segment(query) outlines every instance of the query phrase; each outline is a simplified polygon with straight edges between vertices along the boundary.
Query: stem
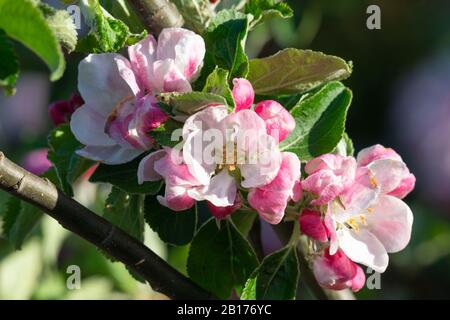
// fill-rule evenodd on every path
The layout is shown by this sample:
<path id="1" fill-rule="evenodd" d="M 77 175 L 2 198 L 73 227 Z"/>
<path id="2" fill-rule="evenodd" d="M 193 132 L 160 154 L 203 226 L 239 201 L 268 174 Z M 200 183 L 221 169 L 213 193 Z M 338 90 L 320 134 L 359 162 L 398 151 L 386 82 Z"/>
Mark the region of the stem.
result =
<path id="1" fill-rule="evenodd" d="M 355 298 L 352 292 L 347 289 L 338 291 L 325 289 L 320 286 L 317 282 L 306 258 L 307 251 L 306 250 L 306 246 L 302 245 L 300 240 L 300 242 L 297 246 L 297 250 L 300 267 L 302 273 L 302 277 L 305 282 L 317 298 L 323 300 L 354 300 Z M 289 243 L 290 241 L 293 228 L 293 223 L 280 223 L 280 224 L 272 226 L 274 230 L 279 238 L 283 243 Z"/>
<path id="2" fill-rule="evenodd" d="M 184 22 L 183 18 L 174 4 L 167 0 L 128 0 L 129 3 L 134 9 L 145 25 L 149 30 L 151 32 L 157 35 L 165 28 L 174 27 L 179 27 L 183 26 Z"/>
<path id="3" fill-rule="evenodd" d="M 141 276 L 149 283 L 154 290 L 162 293 L 173 299 L 215 299 L 212 295 L 201 288 L 173 268 L 166 262 L 140 242 L 106 220 L 67 196 L 47 179 L 44 179 L 32 174 L 9 160 L 0 151 L 0 188 L 9 193 L 39 208 L 55 219 L 65 228 L 77 234 L 108 254 L 115 259 L 122 262 Z"/>

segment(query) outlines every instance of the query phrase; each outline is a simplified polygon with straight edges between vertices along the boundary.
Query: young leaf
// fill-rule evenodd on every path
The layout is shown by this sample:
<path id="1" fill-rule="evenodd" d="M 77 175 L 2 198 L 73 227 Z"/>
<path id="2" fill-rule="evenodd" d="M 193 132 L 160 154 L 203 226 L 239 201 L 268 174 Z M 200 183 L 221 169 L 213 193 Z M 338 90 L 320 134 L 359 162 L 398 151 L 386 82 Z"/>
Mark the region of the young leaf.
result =
<path id="1" fill-rule="evenodd" d="M 54 129 L 50 134 L 48 138 L 48 143 L 50 148 L 48 154 L 48 158 L 54 165 L 61 188 L 67 195 L 71 196 L 74 194 L 71 186 L 79 176 L 85 172 L 89 167 L 93 165 L 93 162 L 87 159 L 80 157 L 74 152 L 81 147 L 81 145 L 72 133 L 68 124 L 63 124 Z"/>
<path id="2" fill-rule="evenodd" d="M 183 124 L 170 118 L 158 127 L 149 132 L 149 135 L 154 138 L 157 143 L 163 146 L 175 147 L 180 141 L 182 137 L 181 135 L 181 131 Z M 175 130 L 179 130 L 175 132 Z"/>
<path id="3" fill-rule="evenodd" d="M 81 7 L 86 23 L 92 28 L 88 35 L 80 40 L 77 46 L 77 51 L 93 53 L 116 52 L 123 48 L 126 45 L 131 45 L 141 40 L 147 36 L 147 32 L 145 31 L 140 34 L 132 34 L 127 25 L 120 20 L 114 18 L 105 10 L 101 6 L 97 0 L 92 0 L 87 2 L 83 2 Z"/>
<path id="4" fill-rule="evenodd" d="M 299 279 L 299 269 L 295 246 L 288 246 L 264 258 L 260 266 L 255 271 L 247 281 L 241 297 L 242 300 L 291 300 L 295 299 L 297 287 Z"/>
<path id="5" fill-rule="evenodd" d="M 330 82 L 315 93 L 302 100 L 290 111 L 296 122 L 296 126 L 294 130 L 285 140 L 280 143 L 280 150 L 293 152 L 298 155 L 302 161 L 307 161 L 317 156 L 333 151 L 341 139 L 345 129 L 346 115 L 352 99 L 352 92 L 339 82 Z"/>
<path id="6" fill-rule="evenodd" d="M 72 18 L 66 10 L 57 10 L 50 6 L 43 3 L 39 3 L 39 8 L 44 15 L 48 25 L 51 29 L 58 40 L 67 50 L 69 53 L 76 49 L 75 48 L 77 43 L 77 33 L 75 25 Z"/>
<path id="7" fill-rule="evenodd" d="M 117 188 L 113 187 L 106 201 L 104 211 L 103 217 L 122 229 L 135 238 L 141 241 L 144 241 L 144 197 L 141 195 L 131 195 Z"/>
<path id="8" fill-rule="evenodd" d="M 205 57 L 205 65 L 202 70 L 203 80 L 199 79 L 199 83 L 204 83 L 206 76 L 210 74 L 216 66 L 223 69 L 231 70 L 228 76 L 229 80 L 236 77 L 246 77 L 248 70 L 248 58 L 245 53 L 245 46 L 249 25 L 249 20 L 248 16 L 235 10 L 222 10 L 217 15 L 204 33 L 204 37 L 207 50 Z"/>
<path id="9" fill-rule="evenodd" d="M 36 6 L 35 1 L 29 0 L 14 1 L 6 0 L 0 0 L 0 29 L 3 29 L 7 35 L 23 44 L 38 55 L 48 66 L 51 72 L 50 81 L 56 81 L 61 77 L 65 68 L 65 60 L 57 38 L 47 23 L 40 9 Z"/>
<path id="10" fill-rule="evenodd" d="M 142 157 L 140 157 L 128 163 L 117 165 L 112 165 L 100 164 L 90 178 L 90 182 L 98 182 L 109 183 L 125 192 L 132 194 L 156 194 L 161 187 L 161 181 L 151 182 L 145 182 L 142 184 L 138 184 L 137 175 L 137 170 Z"/>
<path id="11" fill-rule="evenodd" d="M 15 197 L 10 197 L 10 198 L 6 205 L 6 210 L 3 217 L 3 221 L 2 234 L 9 242 L 13 244 L 16 249 L 21 249 L 23 242 L 30 233 L 41 218 L 43 214 L 37 207 L 22 201 Z"/>
<path id="12" fill-rule="evenodd" d="M 345 156 L 353 156 L 354 154 L 354 149 L 352 140 L 349 138 L 348 134 L 344 132 L 342 138 L 336 147 L 334 151 L 334 153 L 339 154 Z"/>
<path id="13" fill-rule="evenodd" d="M 4 88 L 6 95 L 13 95 L 15 92 L 15 87 L 16 83 L 19 73 L 19 66 L 15 52 L 15 51 L 11 42 L 8 38 L 4 31 L 0 29 L 0 87 Z"/>
<path id="14" fill-rule="evenodd" d="M 256 94 L 263 95 L 289 95 L 303 93 L 332 80 L 339 80 L 347 78 L 351 73 L 351 67 L 341 58 L 309 50 L 290 49 L 283 50 L 272 56 L 264 58 L 250 60 L 249 64 L 250 68 L 247 78 L 252 84 Z"/>
<path id="15" fill-rule="evenodd" d="M 163 93 L 157 96 L 158 100 L 173 107 L 173 110 L 187 114 L 193 114 L 197 112 L 211 104 L 216 104 L 227 105 L 227 102 L 225 98 L 219 95 L 211 93 L 201 92 L 194 92 L 182 93 Z"/>
<path id="16" fill-rule="evenodd" d="M 188 244 L 192 239 L 196 231 L 197 221 L 197 209 L 196 205 L 190 209 L 180 212 L 174 212 L 168 208 L 160 204 L 155 196 L 147 196 L 145 199 L 145 220 L 149 225 L 159 236 L 163 241 L 169 244 L 178 246 Z"/>
<path id="17" fill-rule="evenodd" d="M 228 299 L 233 288 L 239 289 L 243 287 L 249 276 L 258 265 L 256 256 L 252 248 L 248 242 L 230 221 L 226 220 L 222 221 L 219 230 L 215 219 L 210 219 L 202 226 L 194 238 L 190 250 L 187 267 L 189 276 L 200 285 L 214 294 L 221 299 Z"/>
<path id="18" fill-rule="evenodd" d="M 225 98 L 228 105 L 231 109 L 235 109 L 235 104 L 230 87 L 228 83 L 228 76 L 229 72 L 226 70 L 220 68 L 216 68 L 206 79 L 206 83 L 202 91 L 206 93 L 216 94 Z"/>
<path id="19" fill-rule="evenodd" d="M 202 34 L 209 23 L 212 16 L 213 16 L 214 12 L 212 8 L 209 3 L 209 0 L 171 0 L 177 7 L 183 17 L 185 21 L 185 26 L 190 29 L 197 33 Z"/>
<path id="20" fill-rule="evenodd" d="M 249 0 L 246 4 L 244 9 L 245 13 L 253 15 L 254 19 L 251 23 L 252 28 L 261 23 L 273 17 L 285 18 L 291 18 L 293 15 L 293 11 L 286 2 L 279 2 L 276 0 Z"/>

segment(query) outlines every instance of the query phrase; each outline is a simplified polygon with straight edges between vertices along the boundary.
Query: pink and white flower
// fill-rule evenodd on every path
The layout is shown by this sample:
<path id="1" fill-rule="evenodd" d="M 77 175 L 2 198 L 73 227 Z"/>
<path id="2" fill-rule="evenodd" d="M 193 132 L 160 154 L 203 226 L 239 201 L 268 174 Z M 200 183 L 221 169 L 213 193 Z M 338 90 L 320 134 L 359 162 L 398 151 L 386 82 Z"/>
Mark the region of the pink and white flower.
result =
<path id="1" fill-rule="evenodd" d="M 365 285 L 365 274 L 361 267 L 348 258 L 342 250 L 338 250 L 335 254 L 330 254 L 328 248 L 325 248 L 320 256 L 316 258 L 313 263 L 313 272 L 317 281 L 322 287 L 335 290 L 341 290 L 346 288 L 350 288 L 355 292 L 360 290 Z"/>
<path id="2" fill-rule="evenodd" d="M 309 161 L 306 165 L 305 170 L 308 175 L 306 179 L 302 181 L 302 185 L 303 189 L 313 194 L 317 198 L 311 201 L 311 205 L 323 205 L 328 203 L 348 190 L 355 180 L 357 164 L 353 157 L 345 157 L 333 154 L 325 154 Z"/>
<path id="3" fill-rule="evenodd" d="M 358 166 L 364 167 L 369 167 L 375 174 L 378 179 L 388 180 L 391 181 L 391 185 L 386 185 L 384 192 L 388 194 L 402 199 L 414 189 L 416 178 L 409 170 L 404 163 L 401 157 L 393 149 L 384 147 L 384 146 L 378 144 L 371 147 L 366 148 L 360 151 L 357 156 L 357 160 Z M 391 177 L 396 174 L 395 178 Z"/>
<path id="4" fill-rule="evenodd" d="M 258 109 L 266 118 L 251 109 L 254 98 L 254 93 L 250 83 L 244 79 L 234 79 L 233 95 L 236 105 L 235 111 L 229 114 L 226 106 L 219 105 L 207 107 L 191 116 L 185 121 L 182 132 L 183 139 L 181 152 L 179 158 L 196 182 L 186 192 L 187 196 L 196 201 L 207 201 L 214 215 L 221 218 L 234 212 L 238 204 L 239 188 L 249 190 L 248 201 L 269 223 L 280 223 L 288 201 L 292 199 L 297 201 L 301 197 L 300 172 L 300 162 L 295 154 L 289 153 L 281 153 L 278 148 L 278 141 L 267 130 L 273 128 L 279 129 L 286 135 L 293 130 L 294 121 L 288 112 L 281 106 L 276 106 L 271 102 L 263 102 Z M 153 173 L 143 169 L 138 172 L 140 181 L 150 180 Z M 152 168 L 150 156 L 141 162 L 140 168 Z M 277 195 L 267 197 L 268 193 Z"/>
<path id="5" fill-rule="evenodd" d="M 77 152 L 82 156 L 109 164 L 118 164 L 128 162 L 153 146 L 153 140 L 147 133 L 168 119 L 166 114 L 160 110 L 153 95 L 164 91 L 178 91 L 183 92 L 191 90 L 190 83 L 199 73 L 204 55 L 204 43 L 201 37 L 190 31 L 179 28 L 169 28 L 162 31 L 160 35 L 158 45 L 153 37 L 149 36 L 137 44 L 129 48 L 130 61 L 118 54 L 91 54 L 79 64 L 78 89 L 86 104 L 76 110 L 71 119 L 71 129 L 78 140 L 86 146 Z"/>

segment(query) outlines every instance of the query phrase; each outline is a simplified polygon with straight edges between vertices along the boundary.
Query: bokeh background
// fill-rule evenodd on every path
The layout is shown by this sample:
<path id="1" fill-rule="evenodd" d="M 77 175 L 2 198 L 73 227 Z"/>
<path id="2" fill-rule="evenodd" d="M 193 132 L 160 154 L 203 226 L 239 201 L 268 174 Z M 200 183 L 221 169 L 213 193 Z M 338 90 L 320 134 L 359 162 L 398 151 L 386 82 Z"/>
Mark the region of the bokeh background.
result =
<path id="1" fill-rule="evenodd" d="M 381 277 L 381 290 L 362 289 L 356 296 L 362 299 L 389 299 L 450 298 L 450 2 L 445 0 L 386 0 L 382 1 L 344 0 L 288 0 L 295 12 L 295 18 L 286 21 L 274 20 L 254 31 L 249 38 L 247 50 L 251 57 L 270 55 L 285 47 L 307 48 L 339 56 L 354 63 L 354 72 L 345 84 L 352 89 L 354 98 L 348 117 L 347 130 L 357 150 L 376 143 L 395 148 L 400 153 L 417 178 L 416 190 L 406 198 L 415 216 L 411 243 L 404 251 L 391 255 L 390 267 Z M 24 245 L 21 251 L 14 251 L 5 240 L 0 239 L 0 299 L 98 299 L 113 298 L 143 299 L 162 298 L 147 286 L 136 281 L 121 264 L 111 262 L 96 249 L 78 237 L 70 234 L 49 218 L 45 217 Z M 16 43 L 22 70 L 15 97 L 0 96 L 0 148 L 13 160 L 21 162 L 28 152 L 46 146 L 46 136 L 52 126 L 46 110 L 50 102 L 60 99 L 67 99 L 76 88 L 77 64 L 83 55 L 71 54 L 68 58 L 68 68 L 63 79 L 55 83 L 49 83 L 46 67 L 26 49 Z M 187 247 L 167 248 L 151 230 L 147 230 L 146 244 L 184 273 Z M 76 197 L 100 213 L 102 200 L 107 194 L 107 187 L 96 190 L 85 181 L 78 181 Z M 82 286 L 80 290 L 68 290 L 66 284 L 68 265 L 79 265 L 82 272 Z M 366 27 L 367 7 L 376 3 L 381 9 L 381 30 L 370 30 Z M 262 227 L 267 252 L 279 245 L 263 223 Z M 300 286 L 299 297 L 309 298 L 310 294 Z M 0 210 L 4 209 L 5 195 L 0 191 Z M 222 0 L 222 6 L 233 0 Z M 58 1 L 47 1 L 54 4 Z"/>

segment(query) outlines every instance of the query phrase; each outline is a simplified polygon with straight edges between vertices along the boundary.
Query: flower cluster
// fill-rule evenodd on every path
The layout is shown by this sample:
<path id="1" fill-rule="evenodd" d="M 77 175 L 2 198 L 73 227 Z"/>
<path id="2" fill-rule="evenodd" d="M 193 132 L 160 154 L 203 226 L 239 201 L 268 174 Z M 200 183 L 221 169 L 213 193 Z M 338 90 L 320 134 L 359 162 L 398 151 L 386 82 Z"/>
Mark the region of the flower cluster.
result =
<path id="1" fill-rule="evenodd" d="M 71 129 L 78 140 L 86 146 L 77 152 L 82 156 L 109 164 L 118 164 L 128 162 L 153 147 L 154 140 L 147 133 L 158 127 L 168 119 L 167 115 L 158 107 L 155 95 L 162 92 L 182 92 L 191 91 L 190 81 L 199 75 L 205 52 L 205 47 L 203 39 L 191 31 L 179 28 L 167 28 L 162 31 L 157 42 L 152 35 L 128 48 L 129 60 L 119 54 L 106 53 L 89 55 L 79 64 L 78 89 L 85 103 L 73 113 L 71 120 Z"/>
<path id="2" fill-rule="evenodd" d="M 378 145 L 362 150 L 356 158 L 338 154 L 325 154 L 309 161 L 304 168 L 306 175 L 302 181 L 301 160 L 295 153 L 282 151 L 279 144 L 293 132 L 297 124 L 290 112 L 275 100 L 265 100 L 255 103 L 255 95 L 251 82 L 242 78 L 232 79 L 233 109 L 223 104 L 210 104 L 183 118 L 182 128 L 179 133 L 182 141 L 175 146 L 160 146 L 149 133 L 172 117 L 160 108 L 157 99 L 158 94 L 168 92 L 186 93 L 192 91 L 191 83 L 199 76 L 205 54 L 205 45 L 201 37 L 190 31 L 178 27 L 162 30 L 157 42 L 151 35 L 128 49 L 129 59 L 117 54 L 91 54 L 80 63 L 78 80 L 83 106 L 73 109 L 70 124 L 75 137 L 86 146 L 78 151 L 79 155 L 108 164 L 120 164 L 128 162 L 145 153 L 137 170 L 137 179 L 140 184 L 149 181 L 164 181 L 165 191 L 157 197 L 160 204 L 178 213 L 191 208 L 199 201 L 206 201 L 211 213 L 218 219 L 224 219 L 239 209 L 255 211 L 269 224 L 278 224 L 284 219 L 287 208 L 298 219 L 301 232 L 310 238 L 314 251 L 311 255 L 312 270 L 321 286 L 332 289 L 350 288 L 357 292 L 365 282 L 364 272 L 358 263 L 383 273 L 388 264 L 388 254 L 402 250 L 410 240 L 413 217 L 410 209 L 402 200 L 414 187 L 415 179 L 399 155 L 391 149 Z"/>
<path id="3" fill-rule="evenodd" d="M 322 286 L 333 289 L 352 288 L 355 292 L 363 286 L 365 278 L 361 268 L 355 263 L 359 263 L 379 272 L 384 272 L 388 264 L 388 254 L 400 251 L 407 245 L 410 239 L 413 217 L 411 210 L 402 200 L 415 186 L 415 178 L 397 153 L 394 150 L 378 145 L 360 151 L 356 158 L 330 154 L 323 155 L 308 162 L 305 167 L 307 178 L 302 181 L 303 190 L 313 198 L 299 217 L 301 231 L 315 241 L 317 246 L 317 255 L 314 259 L 313 267 L 316 278 Z"/>

